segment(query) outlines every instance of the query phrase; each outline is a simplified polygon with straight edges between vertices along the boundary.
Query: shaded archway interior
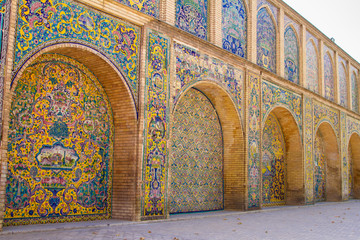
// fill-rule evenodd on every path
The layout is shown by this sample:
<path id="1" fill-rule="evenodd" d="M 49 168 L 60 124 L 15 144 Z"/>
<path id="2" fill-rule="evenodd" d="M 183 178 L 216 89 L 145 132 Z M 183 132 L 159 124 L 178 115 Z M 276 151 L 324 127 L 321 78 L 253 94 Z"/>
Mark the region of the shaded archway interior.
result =
<path id="1" fill-rule="evenodd" d="M 130 220 L 136 220 L 137 213 L 141 211 L 138 205 L 139 200 L 136 193 L 138 190 L 137 169 L 139 165 L 136 159 L 137 131 L 137 117 L 136 108 L 133 100 L 125 84 L 125 82 L 109 63 L 94 53 L 83 49 L 72 47 L 64 47 L 49 51 L 52 53 L 58 53 L 72 58 L 80 62 L 93 72 L 103 87 L 108 97 L 112 108 L 115 132 L 114 136 L 113 163 L 113 180 L 112 184 L 113 188 L 112 203 L 112 218 Z"/>
<path id="2" fill-rule="evenodd" d="M 245 210 L 246 188 L 246 172 L 244 140 L 240 119 L 235 106 L 226 92 L 214 83 L 207 82 L 203 81 L 193 86 L 194 88 L 199 90 L 207 96 L 217 111 L 220 121 L 223 135 L 224 157 L 223 165 L 224 177 L 224 209 Z"/>
<path id="3" fill-rule="evenodd" d="M 326 178 L 325 176 L 326 185 L 325 190 L 326 188 L 325 197 L 326 201 L 342 201 L 341 178 L 341 161 L 339 153 L 339 149 L 336 135 L 331 125 L 327 122 L 323 122 L 319 127 L 316 134 L 320 134 L 323 148 L 326 164 Z"/>
<path id="4" fill-rule="evenodd" d="M 352 165 L 349 161 L 349 165 L 352 166 L 352 170 L 350 166 L 349 169 L 349 177 L 353 176 L 353 190 L 353 197 L 359 200 L 360 196 L 360 146 L 360 137 L 358 134 L 354 133 L 351 137 L 349 143 L 349 148 L 351 148 L 351 151 L 349 151 L 349 154 L 351 154 L 350 158 L 352 162 Z M 349 191 L 351 191 L 350 188 Z"/>
<path id="5" fill-rule="evenodd" d="M 305 200 L 304 175 L 304 168 L 303 157 L 302 144 L 299 129 L 295 120 L 290 112 L 286 109 L 281 107 L 276 108 L 271 111 L 276 117 L 280 124 L 283 134 L 285 142 L 286 156 L 286 198 L 286 205 L 295 205 L 304 204 Z"/>

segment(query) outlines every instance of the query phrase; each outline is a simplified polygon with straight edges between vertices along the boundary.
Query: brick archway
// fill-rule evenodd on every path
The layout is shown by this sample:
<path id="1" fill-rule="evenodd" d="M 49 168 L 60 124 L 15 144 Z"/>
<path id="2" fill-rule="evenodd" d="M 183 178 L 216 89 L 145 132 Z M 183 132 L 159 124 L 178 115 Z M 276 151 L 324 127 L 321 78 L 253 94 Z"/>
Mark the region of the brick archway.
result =
<path id="1" fill-rule="evenodd" d="M 284 140 L 285 146 L 285 205 L 295 205 L 304 204 L 305 200 L 304 175 L 304 170 L 303 155 L 301 138 L 299 128 L 295 120 L 290 111 L 282 107 L 275 107 L 268 115 L 272 114 L 276 119 L 280 125 Z"/>
<path id="2" fill-rule="evenodd" d="M 352 189 L 349 189 L 349 192 L 353 192 L 351 197 L 358 199 L 360 198 L 360 147 L 359 149 L 360 141 L 360 136 L 356 133 L 355 133 L 351 135 L 349 143 L 349 180 L 352 184 Z"/>
<path id="3" fill-rule="evenodd" d="M 246 186 L 245 182 L 246 176 L 246 171 L 244 142 L 244 138 L 240 118 L 235 106 L 231 98 L 225 90 L 214 82 L 206 81 L 200 81 L 189 88 L 182 96 L 190 89 L 194 88 L 200 91 L 209 99 L 216 111 L 220 121 L 223 139 L 223 170 L 224 192 L 224 209 L 245 210 L 246 194 Z M 179 98 L 178 102 L 180 102 L 182 97 Z M 172 151 L 170 148 L 170 156 Z M 169 184 L 168 189 L 171 187 Z"/>
<path id="4" fill-rule="evenodd" d="M 341 173 L 341 161 L 339 151 L 339 147 L 336 135 L 334 130 L 332 126 L 327 122 L 322 122 L 316 131 L 315 136 L 317 136 L 321 139 L 324 157 L 325 159 L 325 201 L 342 201 Z"/>
<path id="5" fill-rule="evenodd" d="M 139 191 L 137 170 L 140 166 L 137 157 L 137 132 L 138 128 L 136 107 L 130 91 L 121 74 L 107 58 L 95 50 L 82 45 L 81 44 L 59 44 L 51 46 L 40 51 L 29 59 L 18 72 L 13 82 L 10 92 L 6 93 L 5 98 L 14 95 L 13 91 L 16 88 L 17 82 L 25 70 L 32 62 L 45 53 L 56 53 L 73 59 L 81 63 L 92 72 L 99 82 L 104 90 L 111 106 L 113 117 L 114 134 L 113 147 L 113 169 L 111 173 L 112 177 L 112 193 L 111 198 L 112 206 L 111 217 L 119 219 L 136 220 L 137 216 L 140 211 L 136 203 L 139 197 L 137 193 Z M 4 126 L 9 126 L 9 112 L 11 101 L 5 102 Z M 3 131 L 3 146 L 7 146 L 8 136 L 8 131 Z M 6 177 L 4 173 L 1 177 L 1 181 L 4 187 L 7 175 Z M 2 204 L 1 209 L 6 208 Z M 0 197 L 4 199 L 5 194 Z"/>

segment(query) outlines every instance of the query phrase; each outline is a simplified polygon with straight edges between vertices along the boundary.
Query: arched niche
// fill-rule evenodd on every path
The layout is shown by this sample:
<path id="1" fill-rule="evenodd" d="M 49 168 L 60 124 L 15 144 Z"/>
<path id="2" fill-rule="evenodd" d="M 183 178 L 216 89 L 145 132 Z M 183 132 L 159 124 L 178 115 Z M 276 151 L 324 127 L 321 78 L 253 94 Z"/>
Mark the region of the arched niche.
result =
<path id="1" fill-rule="evenodd" d="M 316 131 L 315 138 L 319 139 L 321 146 L 325 164 L 325 177 L 324 175 L 325 183 L 325 201 L 342 201 L 341 172 L 341 161 L 339 153 L 339 148 L 336 135 L 334 131 L 332 126 L 327 122 L 322 122 Z"/>
<path id="2" fill-rule="evenodd" d="M 15 80 L 13 78 L 10 95 L 14 96 L 14 90 L 16 89 L 17 83 L 26 69 L 30 65 L 44 54 L 58 54 L 76 60 L 90 71 L 97 79 L 101 85 L 107 97 L 111 107 L 113 118 L 114 133 L 112 150 L 113 158 L 113 163 L 112 170 L 109 174 L 112 182 L 108 183 L 112 186 L 111 194 L 108 196 L 111 200 L 111 209 L 108 216 L 113 218 L 131 220 L 137 220 L 140 210 L 136 203 L 138 199 L 139 184 L 137 171 L 139 166 L 139 162 L 137 158 L 137 113 L 135 104 L 130 91 L 123 78 L 119 70 L 102 54 L 94 49 L 83 45 L 67 43 L 53 45 L 40 51 L 27 60 L 20 70 L 16 74 Z M 8 136 L 8 132 L 5 131 L 3 137 L 3 144 L 7 146 Z M 9 123 L 9 110 L 6 110 L 4 117 L 4 123 Z M 6 179 L 2 175 L 2 182 Z M 69 219 L 64 221 L 73 221 Z"/>
<path id="3" fill-rule="evenodd" d="M 224 209 L 241 210 L 245 210 L 246 192 L 246 171 L 244 142 L 243 129 L 242 131 L 241 121 L 236 107 L 231 98 L 225 90 L 214 82 L 206 81 L 202 81 L 193 85 L 186 90 L 179 99 L 177 103 L 180 103 L 183 97 L 189 89 L 196 89 L 206 96 L 216 110 L 221 126 L 223 141 L 223 167 L 224 199 Z M 171 148 L 169 155 L 171 155 L 173 150 Z M 168 185 L 168 189 L 171 188 L 170 183 Z M 172 166 L 171 158 L 169 165 Z"/>
<path id="4" fill-rule="evenodd" d="M 284 143 L 284 162 L 285 160 L 283 172 L 284 170 L 284 197 L 283 204 L 290 205 L 295 205 L 304 204 L 305 200 L 304 177 L 304 169 L 303 156 L 302 145 L 299 128 L 295 120 L 290 111 L 283 107 L 276 107 L 271 111 L 267 117 L 271 116 L 276 119 L 276 120 L 280 126 Z M 264 159 L 264 149 L 273 146 L 264 146 L 263 142 L 263 152 L 262 156 Z"/>

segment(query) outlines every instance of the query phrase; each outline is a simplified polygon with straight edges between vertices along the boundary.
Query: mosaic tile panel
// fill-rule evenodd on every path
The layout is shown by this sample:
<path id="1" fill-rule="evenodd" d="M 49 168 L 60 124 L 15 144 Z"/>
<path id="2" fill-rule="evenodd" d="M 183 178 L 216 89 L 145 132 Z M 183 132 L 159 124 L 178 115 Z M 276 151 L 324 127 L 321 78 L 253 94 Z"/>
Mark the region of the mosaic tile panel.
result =
<path id="1" fill-rule="evenodd" d="M 0 77 L 4 77 L 4 72 L 6 57 L 6 51 L 8 39 L 9 23 L 10 11 L 10 7 L 11 1 L 7 0 L 0 0 L 0 55 Z M 1 81 L 1 89 L 3 88 L 3 84 Z M 1 97 L 2 100 L 2 94 L 0 97 Z"/>
<path id="2" fill-rule="evenodd" d="M 348 155 L 347 168 L 345 168 L 347 171 L 347 176 L 343 176 L 343 180 L 344 178 L 347 183 L 348 181 L 348 190 L 345 194 L 347 193 L 347 195 L 349 198 L 353 197 L 353 183 L 354 185 L 353 178 L 354 178 L 353 173 L 353 165 L 352 152 L 351 145 L 349 144 L 351 136 L 355 133 L 360 136 L 360 121 L 351 117 L 347 116 L 346 121 L 346 138 L 345 143 L 348 144 L 344 147 L 344 151 L 348 152 Z M 345 149 L 347 145 L 348 149 Z M 343 170 L 344 172 L 344 168 L 343 166 Z"/>
<path id="3" fill-rule="evenodd" d="M 277 21 L 278 17 L 278 8 L 277 8 L 269 2 L 265 0 L 258 0 L 257 3 L 257 10 L 258 10 L 263 7 L 265 6 L 269 7 L 269 10 L 270 8 L 272 14 L 276 20 L 274 21 Z M 274 23 L 277 24 L 277 23 L 278 22 Z"/>
<path id="4" fill-rule="evenodd" d="M 348 153 L 348 172 L 349 170 L 348 179 L 348 197 L 349 199 L 354 198 L 354 182 L 353 165 L 352 148 L 351 144 L 350 146 L 349 144 Z"/>
<path id="5" fill-rule="evenodd" d="M 208 6 L 208 0 L 176 0 L 176 21 L 175 25 L 179 28 L 196 36 L 202 39 L 207 40 L 208 22 L 207 24 Z"/>
<path id="6" fill-rule="evenodd" d="M 241 57 L 246 58 L 247 54 L 247 14 L 245 6 L 243 0 L 222 0 L 222 44 L 223 48 Z"/>
<path id="7" fill-rule="evenodd" d="M 360 121 L 358 121 L 358 120 L 348 116 L 347 119 L 347 131 L 346 129 L 348 139 L 347 140 L 348 143 L 350 140 L 350 138 L 353 133 L 357 133 L 360 137 Z"/>
<path id="8" fill-rule="evenodd" d="M 243 94 L 244 74 L 243 70 L 236 68 L 231 65 L 227 64 L 220 60 L 201 53 L 189 47 L 176 43 L 175 42 L 174 47 L 176 59 L 176 80 L 174 88 L 175 92 L 174 97 L 174 105 L 175 105 L 182 93 L 190 86 L 197 82 L 204 80 L 214 82 L 225 88 L 232 98 L 234 103 L 237 105 L 237 109 L 240 115 L 243 116 L 242 112 L 243 108 Z"/>
<path id="9" fill-rule="evenodd" d="M 133 8 L 134 9 L 149 15 L 156 18 L 159 18 L 160 4 L 160 0 L 116 0 L 118 2 Z"/>
<path id="10" fill-rule="evenodd" d="M 339 78 L 338 83 L 339 81 L 339 87 L 340 103 L 343 107 L 347 107 L 348 106 L 347 99 L 348 95 L 347 84 L 347 78 L 346 63 L 339 55 L 339 65 L 338 63 L 339 69 L 338 68 L 339 73 L 338 74 Z"/>
<path id="11" fill-rule="evenodd" d="M 11 1 L 7 0 L 0 0 L 0 129 L 2 129 L 2 115 L 3 103 L 3 99 L 4 77 L 5 79 L 4 73 L 6 61 L 7 53 L 8 40 L 10 16 L 10 7 Z M 2 132 L 1 130 L 0 133 L 0 137 L 1 139 Z"/>
<path id="12" fill-rule="evenodd" d="M 169 54 L 170 40 L 154 31 L 149 30 L 147 34 L 147 43 L 146 74 L 145 97 L 144 101 L 145 105 L 144 147 L 143 158 L 143 174 L 142 179 L 143 183 L 142 216 L 165 216 L 165 202 L 166 170 L 165 168 L 167 160 L 167 138 L 168 133 L 167 129 L 168 115 L 168 93 L 169 89 L 168 85 L 169 73 Z"/>
<path id="13" fill-rule="evenodd" d="M 326 162 L 324 150 L 324 144 L 322 136 L 321 136 L 319 130 L 316 134 L 314 144 L 314 178 L 315 182 L 314 189 L 314 197 L 315 202 L 325 201 L 326 189 Z"/>
<path id="14" fill-rule="evenodd" d="M 319 93 L 318 66 L 318 57 L 317 53 L 316 48 L 313 41 L 308 39 L 306 47 L 306 88 L 316 93 Z"/>
<path id="15" fill-rule="evenodd" d="M 321 123 L 324 122 L 328 122 L 333 128 L 336 135 L 338 139 L 340 138 L 339 119 L 339 113 L 338 111 L 318 102 L 314 101 L 313 105 L 314 107 L 314 130 L 317 130 Z"/>
<path id="16" fill-rule="evenodd" d="M 352 89 L 351 96 L 352 106 L 352 110 L 356 112 L 359 112 L 359 90 L 358 92 L 359 87 L 357 77 L 358 79 L 358 77 L 355 71 L 352 71 L 351 76 L 351 91 Z"/>
<path id="17" fill-rule="evenodd" d="M 340 119 L 341 139 L 341 147 L 342 173 L 342 192 L 343 200 L 348 200 L 349 198 L 349 168 L 348 153 L 349 153 L 348 146 L 347 135 L 346 128 L 347 130 L 346 123 L 346 114 L 342 112 L 340 114 Z"/>
<path id="18" fill-rule="evenodd" d="M 284 69 L 286 79 L 294 83 L 299 84 L 299 53 L 298 40 L 294 31 L 292 27 L 288 26 L 285 30 L 284 39 L 284 61 L 285 71 Z"/>
<path id="19" fill-rule="evenodd" d="M 75 42 L 89 46 L 107 55 L 123 73 L 135 99 L 137 99 L 138 64 L 139 52 L 140 29 L 134 26 L 107 16 L 105 14 L 90 10 L 80 5 L 64 0 L 20 0 L 17 21 L 16 38 L 15 47 L 14 72 L 16 72 L 31 55 L 50 44 L 62 42 Z"/>
<path id="20" fill-rule="evenodd" d="M 284 28 L 286 28 L 288 26 L 292 25 L 294 28 L 298 36 L 300 36 L 300 26 L 299 24 L 295 22 L 285 14 L 284 17 Z"/>
<path id="21" fill-rule="evenodd" d="M 276 72 L 276 30 L 275 25 L 267 9 L 264 7 L 259 10 L 257 14 L 257 65 L 258 65 L 274 73 Z"/>
<path id="22" fill-rule="evenodd" d="M 294 93 L 288 90 L 279 87 L 273 84 L 266 81 L 262 81 L 262 122 L 264 122 L 267 115 L 271 112 L 273 108 L 280 105 L 288 109 L 291 113 L 296 121 L 299 128 L 300 134 L 302 134 L 302 103 L 301 96 Z"/>
<path id="23" fill-rule="evenodd" d="M 169 200 L 170 206 L 170 213 L 191 212 L 215 210 L 223 209 L 223 145 L 221 125 L 216 111 L 212 104 L 203 93 L 197 90 L 190 88 L 181 99 L 176 106 L 173 117 L 173 124 L 171 138 L 171 144 L 172 152 L 170 158 L 170 170 L 171 172 Z"/>
<path id="24" fill-rule="evenodd" d="M 324 82 L 325 94 L 325 98 L 331 101 L 334 101 L 335 99 L 335 93 L 334 86 L 335 88 L 334 79 L 334 69 L 332 59 L 330 56 L 331 55 L 327 52 L 325 52 L 324 55 Z"/>
<path id="25" fill-rule="evenodd" d="M 54 54 L 46 54 L 39 57 L 34 63 L 27 67 L 17 84 L 10 112 L 10 120 L 8 144 L 8 174 L 6 184 L 6 203 L 5 224 L 20 224 L 89 220 L 109 218 L 111 210 L 111 195 L 113 138 L 112 111 L 106 95 L 97 79 L 89 70 L 79 63 L 69 58 Z"/>
<path id="26" fill-rule="evenodd" d="M 256 208 L 260 208 L 260 183 L 261 179 L 260 170 L 260 153 L 261 149 L 260 136 L 260 125 L 261 121 L 260 114 L 260 104 L 261 100 L 260 97 L 261 91 L 260 78 L 258 75 L 251 73 L 248 74 L 249 88 L 249 96 L 248 109 L 249 113 L 248 144 L 248 209 Z"/>
<path id="27" fill-rule="evenodd" d="M 286 169 L 285 162 L 285 143 L 283 133 L 280 125 L 276 117 L 273 113 L 270 113 L 264 125 L 262 141 L 262 194 L 263 206 L 268 206 L 285 205 L 285 174 Z"/>
<path id="28" fill-rule="evenodd" d="M 305 192 L 306 204 L 310 204 L 313 203 L 314 199 L 314 175 L 313 152 L 313 119 L 312 100 L 309 98 L 305 97 L 304 100 L 304 137 L 305 145 L 304 143 L 305 151 Z"/>

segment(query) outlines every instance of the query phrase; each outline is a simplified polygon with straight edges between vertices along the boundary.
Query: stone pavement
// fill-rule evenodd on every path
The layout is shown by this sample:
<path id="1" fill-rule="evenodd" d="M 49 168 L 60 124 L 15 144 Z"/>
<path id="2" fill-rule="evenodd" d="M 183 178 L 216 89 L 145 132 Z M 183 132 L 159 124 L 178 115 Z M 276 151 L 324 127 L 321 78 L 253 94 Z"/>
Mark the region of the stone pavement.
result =
<path id="1" fill-rule="evenodd" d="M 9 227 L 5 227 L 0 235 L 0 239 L 13 240 L 57 239 L 62 240 L 73 239 L 80 240 L 84 239 L 157 240 L 192 240 L 205 239 L 209 240 L 224 239 L 228 240 L 235 239 L 244 239 L 248 240 L 265 239 L 287 240 L 294 239 L 347 239 L 360 239 L 360 200 L 352 200 L 347 202 L 333 203 L 320 203 L 310 206 L 288 207 L 271 208 L 263 210 L 250 212 L 241 212 L 221 211 L 204 213 L 184 214 L 172 215 L 170 219 L 152 222 L 130 222 L 114 220 L 88 222 Z"/>

